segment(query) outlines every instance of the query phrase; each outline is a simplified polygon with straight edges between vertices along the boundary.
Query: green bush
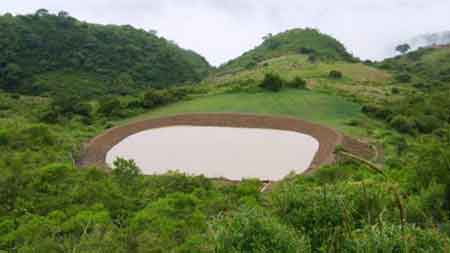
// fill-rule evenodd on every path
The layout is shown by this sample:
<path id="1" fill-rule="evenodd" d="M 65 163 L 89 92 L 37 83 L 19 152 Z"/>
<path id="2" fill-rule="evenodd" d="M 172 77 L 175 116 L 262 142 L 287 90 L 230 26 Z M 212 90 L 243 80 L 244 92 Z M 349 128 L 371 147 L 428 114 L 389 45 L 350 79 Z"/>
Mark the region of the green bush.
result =
<path id="1" fill-rule="evenodd" d="M 142 210 L 137 213 L 131 220 L 130 225 L 132 234 L 136 239 L 139 245 L 137 252 L 178 252 L 176 248 L 189 248 L 188 246 L 196 236 L 206 231 L 206 218 L 201 209 L 201 204 L 198 198 L 190 194 L 176 193 L 167 196 L 149 204 Z"/>
<path id="2" fill-rule="evenodd" d="M 412 78 L 409 74 L 405 73 L 400 73 L 402 74 L 398 74 L 395 76 L 395 80 L 397 80 L 397 81 L 402 83 L 406 83 L 410 82 Z"/>
<path id="3" fill-rule="evenodd" d="M 1 129 L 0 132 L 0 146 L 2 146 L 3 144 L 3 146 L 8 144 L 9 143 L 9 139 L 10 139 L 8 131 L 5 129 Z"/>
<path id="4" fill-rule="evenodd" d="M 401 115 L 397 115 L 390 120 L 390 125 L 397 130 L 402 133 L 412 133 L 414 129 L 414 122 L 409 118 Z"/>
<path id="5" fill-rule="evenodd" d="M 284 82 L 282 78 L 279 75 L 275 74 L 269 73 L 267 74 L 266 74 L 263 80 L 260 85 L 260 87 L 266 90 L 277 92 L 281 90 L 283 86 Z"/>
<path id="6" fill-rule="evenodd" d="M 130 101 L 127 103 L 127 108 L 130 109 L 135 109 L 143 107 L 142 101 L 138 100 L 139 99 L 135 99 Z"/>
<path id="7" fill-rule="evenodd" d="M 306 85 L 307 84 L 305 80 L 300 77 L 295 77 L 293 80 L 286 82 L 286 86 L 290 88 L 299 89 L 305 89 L 307 88 Z"/>
<path id="8" fill-rule="evenodd" d="M 435 230 L 426 230 L 408 225 L 402 228 L 400 225 L 385 224 L 378 226 L 367 226 L 362 229 L 354 231 L 351 236 L 347 237 L 342 243 L 341 252 L 413 252 L 436 253 L 442 253 L 449 252 L 449 240 L 444 235 L 439 233 Z"/>
<path id="9" fill-rule="evenodd" d="M 306 237 L 298 233 L 289 227 L 281 224 L 275 219 L 266 214 L 259 208 L 250 209 L 244 208 L 230 215 L 217 220 L 213 226 L 213 232 L 214 252 L 221 253 L 235 253 L 242 252 L 269 253 L 271 252 L 276 253 L 280 252 L 291 253 L 304 253 L 311 252 L 309 241 Z"/>
<path id="10" fill-rule="evenodd" d="M 47 125 L 40 124 L 38 125 L 32 125 L 22 129 L 18 132 L 14 138 L 15 144 L 24 147 L 29 147 L 44 146 L 48 146 L 56 144 L 57 140 L 55 135 L 50 129 Z"/>
<path id="11" fill-rule="evenodd" d="M 147 91 L 144 95 L 143 101 L 142 103 L 145 108 L 150 109 L 160 106 L 164 105 L 172 101 L 172 97 L 171 94 L 166 91 L 158 90 L 152 90 L 154 89 Z"/>
<path id="12" fill-rule="evenodd" d="M 98 111 L 98 113 L 107 116 L 115 116 L 119 114 L 122 107 L 120 100 L 119 100 L 116 98 L 108 98 L 100 101 Z"/>
<path id="13" fill-rule="evenodd" d="M 448 218 L 448 214 L 445 207 L 446 203 L 445 199 L 447 198 L 446 185 L 433 183 L 426 188 L 421 189 L 419 193 L 415 195 L 409 197 L 406 203 L 407 216 L 406 216 L 409 223 L 414 224 L 421 226 L 425 226 L 445 222 Z"/>
<path id="14" fill-rule="evenodd" d="M 368 115 L 373 116 L 380 119 L 386 120 L 390 117 L 392 113 L 389 108 L 384 107 L 380 106 L 370 105 L 364 105 L 362 108 L 362 112 Z"/>
<path id="15" fill-rule="evenodd" d="M 438 119 L 435 117 L 431 115 L 423 115 L 416 118 L 415 123 L 418 130 L 422 133 L 430 133 L 442 126 L 442 122 Z"/>
<path id="16" fill-rule="evenodd" d="M 329 77 L 329 78 L 334 79 L 341 79 L 343 76 L 342 72 L 334 70 L 332 70 L 331 72 L 330 70 Z"/>

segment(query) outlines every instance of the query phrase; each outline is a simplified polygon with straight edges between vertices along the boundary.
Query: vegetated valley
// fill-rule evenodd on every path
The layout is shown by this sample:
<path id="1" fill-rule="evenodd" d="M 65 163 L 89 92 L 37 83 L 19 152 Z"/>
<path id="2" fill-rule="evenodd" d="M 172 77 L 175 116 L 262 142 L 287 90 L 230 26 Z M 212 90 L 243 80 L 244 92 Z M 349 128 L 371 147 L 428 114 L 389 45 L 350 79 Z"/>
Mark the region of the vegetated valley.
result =
<path id="1" fill-rule="evenodd" d="M 34 14 L 20 16 L 0 15 L 0 252 L 431 252 L 450 252 L 450 46 L 422 48 L 382 62 L 363 62 L 349 54 L 340 42 L 313 29 L 296 29 L 268 36 L 260 46 L 218 68 L 212 68 L 204 58 L 157 35 L 128 26 L 97 25 L 79 21 L 62 11 L 57 16 L 41 9 Z M 157 176 L 144 176 L 133 161 L 117 160 L 112 171 L 94 167 L 82 168 L 77 164 L 83 153 L 83 144 L 111 127 L 139 120 L 174 115 L 187 112 L 231 112 L 294 117 L 322 124 L 369 143 L 377 151 L 371 159 L 357 159 L 347 155 L 342 147 L 336 147 L 337 162 L 304 175 L 291 175 L 261 192 L 265 182 L 249 178 L 238 183 L 173 172 Z"/>

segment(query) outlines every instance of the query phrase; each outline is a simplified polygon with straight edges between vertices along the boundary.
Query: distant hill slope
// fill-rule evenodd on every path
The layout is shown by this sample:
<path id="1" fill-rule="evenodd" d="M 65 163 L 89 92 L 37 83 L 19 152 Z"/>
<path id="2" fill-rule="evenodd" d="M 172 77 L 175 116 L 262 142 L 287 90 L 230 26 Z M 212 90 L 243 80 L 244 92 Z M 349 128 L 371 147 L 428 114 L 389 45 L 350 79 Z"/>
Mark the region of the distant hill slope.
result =
<path id="1" fill-rule="evenodd" d="M 373 104 L 364 108 L 365 112 L 387 122 L 392 127 L 401 132 L 411 134 L 429 134 L 449 126 L 450 122 L 450 46 L 435 46 L 428 48 L 422 48 L 403 55 L 388 59 L 376 64 L 379 67 L 392 73 L 395 81 L 393 85 L 391 97 L 400 97 L 396 100 L 384 101 L 380 103 L 373 100 L 368 104 Z"/>
<path id="2" fill-rule="evenodd" d="M 269 59 L 287 55 L 296 54 L 313 55 L 318 58 L 332 60 L 354 61 L 354 59 L 352 55 L 346 51 L 345 47 L 338 41 L 332 37 L 321 33 L 318 30 L 306 28 L 308 29 L 294 29 L 272 36 L 270 34 L 264 38 L 264 42 L 256 48 L 245 53 L 241 56 L 225 64 L 221 69 L 226 70 L 248 68 L 255 66 L 258 63 Z"/>
<path id="3" fill-rule="evenodd" d="M 107 93 L 125 93 L 130 90 L 151 86 L 164 86 L 186 82 L 197 81 L 205 77 L 210 68 L 208 62 L 201 56 L 191 51 L 182 49 L 173 43 L 152 33 L 137 29 L 130 26 L 100 25 L 81 22 L 64 12 L 54 16 L 43 9 L 32 15 L 19 16 L 5 15 L 0 17 L 0 86 L 8 90 L 12 90 L 35 94 L 47 93 L 54 94 L 71 92 L 84 96 L 103 95 Z"/>
<path id="4" fill-rule="evenodd" d="M 407 54 L 384 60 L 379 66 L 386 69 L 400 73 L 407 73 L 412 76 L 428 81 L 450 83 L 450 45 L 445 46 L 436 46 L 427 48 L 423 48 L 407 53 Z"/>

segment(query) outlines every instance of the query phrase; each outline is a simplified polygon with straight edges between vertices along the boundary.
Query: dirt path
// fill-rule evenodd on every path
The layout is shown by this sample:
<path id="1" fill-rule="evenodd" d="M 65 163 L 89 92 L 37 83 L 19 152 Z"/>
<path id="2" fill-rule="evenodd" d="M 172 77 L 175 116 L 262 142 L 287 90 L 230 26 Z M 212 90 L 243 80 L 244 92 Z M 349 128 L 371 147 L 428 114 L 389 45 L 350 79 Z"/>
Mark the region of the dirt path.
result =
<path id="1" fill-rule="evenodd" d="M 290 117 L 260 116 L 243 114 L 227 113 L 201 113 L 197 114 L 185 114 L 174 116 L 148 120 L 132 123 L 128 125 L 113 128 L 91 140 L 86 146 L 81 159 L 77 162 L 81 167 L 92 166 L 106 166 L 105 160 L 108 151 L 117 144 L 130 135 L 149 129 L 180 125 L 195 126 L 214 126 L 252 128 L 272 129 L 294 131 L 309 135 L 315 138 L 320 144 L 319 148 L 310 167 L 306 172 L 326 164 L 332 164 L 335 159 L 334 152 L 336 145 L 342 145 L 352 153 L 366 156 L 371 148 L 367 145 L 345 136 L 331 128 Z"/>

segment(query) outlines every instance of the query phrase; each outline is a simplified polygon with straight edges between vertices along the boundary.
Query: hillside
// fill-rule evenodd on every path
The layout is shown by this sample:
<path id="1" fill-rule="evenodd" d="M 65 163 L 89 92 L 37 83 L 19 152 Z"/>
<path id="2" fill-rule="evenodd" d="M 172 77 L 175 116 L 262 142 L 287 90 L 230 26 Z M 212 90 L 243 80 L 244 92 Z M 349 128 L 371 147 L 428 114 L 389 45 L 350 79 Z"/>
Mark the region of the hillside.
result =
<path id="1" fill-rule="evenodd" d="M 107 94 L 123 94 L 138 89 L 159 86 L 164 86 L 197 81 L 205 77 L 210 68 L 206 60 L 194 52 L 182 49 L 171 42 L 150 32 L 137 29 L 130 26 L 102 25 L 92 24 L 80 21 L 63 12 L 56 15 L 51 14 L 43 9 L 32 15 L 15 16 L 9 15 L 0 16 L 0 87 L 10 91 L 15 91 L 31 94 L 49 94 L 68 93 L 77 94 L 83 97 L 89 97 Z"/>
<path id="2" fill-rule="evenodd" d="M 275 35 L 270 34 L 264 37 L 264 42 L 256 48 L 245 53 L 241 56 L 235 59 L 230 61 L 220 68 L 223 71 L 227 71 L 239 69 L 251 68 L 255 66 L 256 64 L 269 59 L 286 55 L 298 54 L 307 55 L 319 59 L 334 60 L 351 61 L 355 59 L 349 54 L 341 43 L 332 37 L 321 33 L 318 30 L 306 28 L 307 29 L 294 29 Z"/>
<path id="3" fill-rule="evenodd" d="M 449 61 L 449 47 L 425 49 L 378 63 L 354 62 L 340 43 L 313 30 L 296 30 L 292 34 L 308 34 L 292 39 L 286 34 L 285 46 L 269 49 L 266 43 L 225 66 L 194 85 L 164 86 L 173 83 L 194 80 L 206 74 L 206 63 L 193 52 L 183 50 L 154 35 L 127 27 L 93 25 L 80 22 L 61 14 L 57 16 L 42 13 L 29 16 L 2 16 L 0 21 L 14 24 L 0 27 L 2 41 L 20 38 L 17 44 L 0 44 L 0 56 L 13 60 L 14 64 L 3 62 L 2 85 L 9 84 L 0 93 L 0 252 L 156 252 L 247 253 L 390 252 L 450 252 L 450 100 L 449 83 L 445 76 Z M 345 145 L 333 146 L 336 162 L 300 175 L 291 174 L 282 180 L 268 184 L 257 179 L 247 179 L 237 182 L 172 171 L 161 175 L 144 175 L 134 161 L 118 159 L 110 169 L 94 166 L 86 168 L 78 164 L 89 141 L 116 126 L 124 127 L 133 122 L 181 114 L 202 112 L 213 113 L 229 112 L 289 117 L 310 121 L 340 131 L 351 139 L 365 142 L 373 155 L 366 158 L 350 156 Z M 69 20 L 69 31 L 80 31 L 80 40 L 63 41 L 64 33 L 55 33 L 64 43 L 45 39 L 73 61 L 72 52 L 93 52 L 96 56 L 85 56 L 91 63 L 72 61 L 53 53 L 53 47 L 32 50 L 23 38 L 30 33 L 15 26 L 27 28 L 49 21 L 54 31 L 65 30 L 56 25 L 62 20 Z M 120 86 L 130 81 L 139 89 L 152 84 L 165 87 L 129 93 Z M 107 91 L 108 97 L 92 97 L 88 100 L 67 96 L 43 96 L 63 92 L 80 94 L 87 97 Z M 100 46 L 83 48 L 85 31 L 94 34 Z M 311 38 L 297 52 L 300 38 Z M 140 42 L 131 49 L 124 43 L 130 40 Z M 147 155 L 152 156 L 151 150 L 161 144 L 150 143 Z M 155 48 L 140 51 L 150 41 Z M 57 47 L 64 44 L 82 51 Z M 3 32 L 8 26 L 15 37 Z M 140 64 L 129 62 L 135 56 Z M 140 58 L 132 52 L 149 56 Z"/>
<path id="4" fill-rule="evenodd" d="M 443 46 L 438 46 L 423 48 L 390 59 L 386 59 L 378 65 L 384 69 L 395 71 L 399 73 L 406 72 L 418 78 L 422 78 L 422 79 L 445 82 L 450 82 L 450 45 L 441 45 Z"/>
<path id="5" fill-rule="evenodd" d="M 388 72 L 393 76 L 393 80 L 387 85 L 390 94 L 383 100 L 367 100 L 366 105 L 363 109 L 366 113 L 386 122 L 392 127 L 401 132 L 414 135 L 419 134 L 429 134 L 440 130 L 447 127 L 450 122 L 450 101 L 448 98 L 450 95 L 450 46 L 438 46 L 429 48 L 422 48 L 397 57 L 385 60 L 373 65 Z"/>

